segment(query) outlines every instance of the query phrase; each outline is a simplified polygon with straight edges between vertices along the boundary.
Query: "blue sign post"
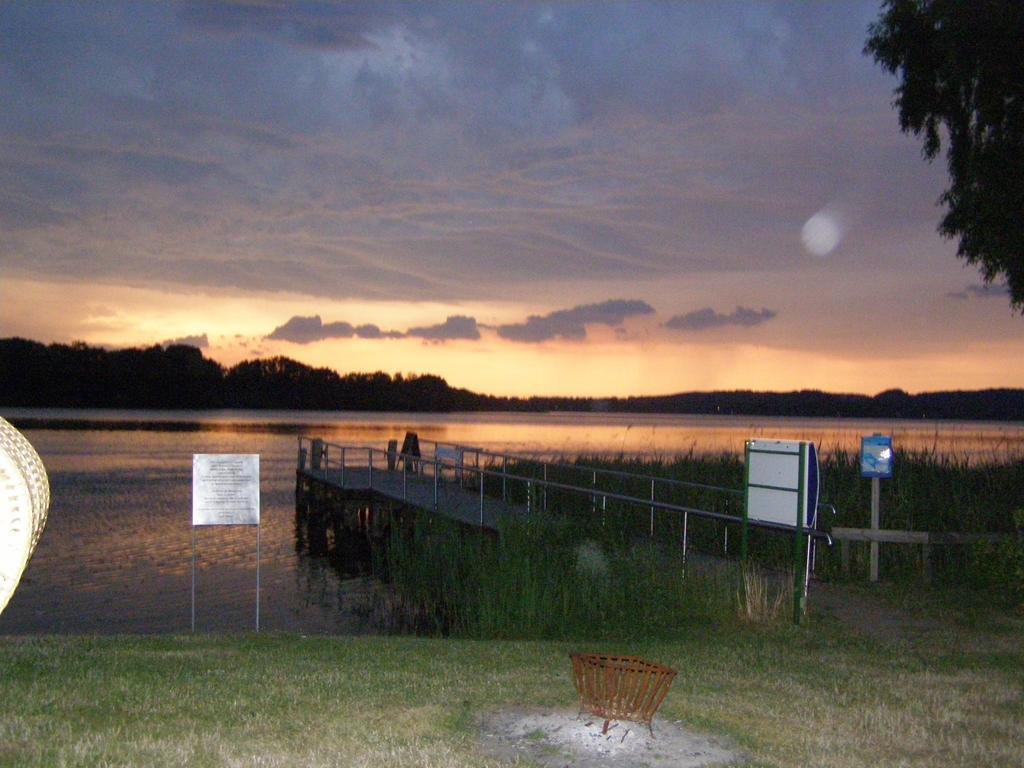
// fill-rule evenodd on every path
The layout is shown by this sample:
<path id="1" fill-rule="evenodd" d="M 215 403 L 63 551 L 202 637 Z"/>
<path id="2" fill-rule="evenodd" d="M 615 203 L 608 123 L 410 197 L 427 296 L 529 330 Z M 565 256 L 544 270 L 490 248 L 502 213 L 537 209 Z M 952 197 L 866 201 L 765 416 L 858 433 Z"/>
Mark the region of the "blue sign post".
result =
<path id="1" fill-rule="evenodd" d="M 871 478 L 871 531 L 878 532 L 880 525 L 880 480 L 893 478 L 893 460 L 894 456 L 891 436 L 876 434 L 862 437 L 861 460 L 861 477 Z M 870 580 L 876 583 L 879 579 L 879 544 L 876 538 L 870 542 Z"/>

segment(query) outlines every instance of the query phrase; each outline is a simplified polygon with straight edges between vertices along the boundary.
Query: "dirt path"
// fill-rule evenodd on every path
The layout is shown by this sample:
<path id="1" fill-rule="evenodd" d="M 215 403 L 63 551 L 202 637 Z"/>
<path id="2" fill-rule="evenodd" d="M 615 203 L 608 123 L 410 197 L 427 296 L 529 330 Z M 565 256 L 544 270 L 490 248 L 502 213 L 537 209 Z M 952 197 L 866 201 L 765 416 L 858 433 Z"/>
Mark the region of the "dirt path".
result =
<path id="1" fill-rule="evenodd" d="M 911 641 L 927 634 L 950 628 L 948 622 L 932 617 L 914 615 L 891 604 L 881 597 L 866 595 L 849 586 L 824 582 L 812 582 L 809 592 L 809 604 L 812 611 L 825 613 L 834 616 L 839 622 L 860 634 L 883 641 Z"/>

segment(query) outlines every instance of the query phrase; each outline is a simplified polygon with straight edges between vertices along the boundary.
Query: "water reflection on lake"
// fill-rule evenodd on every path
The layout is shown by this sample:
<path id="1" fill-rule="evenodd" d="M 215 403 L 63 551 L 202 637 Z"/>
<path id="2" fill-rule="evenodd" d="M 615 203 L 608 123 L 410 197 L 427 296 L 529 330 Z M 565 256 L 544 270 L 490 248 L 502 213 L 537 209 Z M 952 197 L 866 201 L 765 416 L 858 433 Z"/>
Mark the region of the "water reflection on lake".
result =
<path id="1" fill-rule="evenodd" d="M 919 422 L 581 414 L 463 414 L 451 415 L 276 413 L 53 412 L 6 409 L 0 415 L 20 425 L 48 467 L 53 502 L 46 530 L 19 588 L 0 619 L 0 633 L 180 633 L 190 631 L 192 540 L 191 518 L 192 453 L 258 453 L 261 457 L 261 629 L 315 633 L 356 633 L 370 630 L 355 608 L 368 603 L 375 587 L 352 550 L 327 549 L 319 533 L 302 528 L 296 521 L 294 491 L 297 435 L 320 435 L 332 441 L 382 446 L 411 428 L 424 439 L 457 442 L 498 451 L 565 456 L 638 454 L 649 457 L 742 451 L 744 440 L 754 438 L 812 439 L 826 452 L 837 447 L 857 451 L 862 434 L 891 433 L 898 450 L 934 450 L 983 462 L 1024 456 L 1024 424 Z M 255 627 L 256 539 L 253 528 L 196 529 L 197 585 L 197 628 L 201 631 L 247 631 Z M 84 418 L 91 421 L 90 429 L 48 428 Z"/>
<path id="2" fill-rule="evenodd" d="M 80 426 L 83 422 L 98 429 L 93 446 L 99 453 L 121 452 L 129 462 L 153 460 L 132 453 L 132 444 L 105 440 L 108 431 L 234 433 L 320 436 L 332 441 L 384 447 L 388 439 L 400 438 L 406 430 L 414 430 L 423 438 L 509 452 L 573 457 L 581 455 L 637 455 L 652 458 L 686 454 L 742 453 L 747 438 L 813 440 L 824 454 L 838 448 L 858 452 L 861 436 L 876 433 L 892 435 L 898 451 L 933 451 L 975 461 L 1003 461 L 1024 456 L 1024 422 L 833 419 L 776 417 L 577 413 L 469 413 L 447 414 L 363 413 L 288 411 L 149 411 L 4 409 L 2 415 L 19 426 Z"/>

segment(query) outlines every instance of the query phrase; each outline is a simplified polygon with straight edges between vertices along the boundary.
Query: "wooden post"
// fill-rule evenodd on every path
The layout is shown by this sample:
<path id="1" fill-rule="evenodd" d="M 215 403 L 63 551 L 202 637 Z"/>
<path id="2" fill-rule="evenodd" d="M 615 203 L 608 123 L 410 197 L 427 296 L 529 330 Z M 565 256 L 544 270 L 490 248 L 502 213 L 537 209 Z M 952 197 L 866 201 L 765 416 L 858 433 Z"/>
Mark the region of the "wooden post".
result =
<path id="1" fill-rule="evenodd" d="M 880 502 L 880 479 L 874 476 L 871 480 L 871 528 L 872 532 L 877 532 L 880 527 L 880 514 L 879 510 Z M 879 581 L 879 543 L 876 539 L 872 539 L 870 543 L 870 579 L 873 583 Z"/>

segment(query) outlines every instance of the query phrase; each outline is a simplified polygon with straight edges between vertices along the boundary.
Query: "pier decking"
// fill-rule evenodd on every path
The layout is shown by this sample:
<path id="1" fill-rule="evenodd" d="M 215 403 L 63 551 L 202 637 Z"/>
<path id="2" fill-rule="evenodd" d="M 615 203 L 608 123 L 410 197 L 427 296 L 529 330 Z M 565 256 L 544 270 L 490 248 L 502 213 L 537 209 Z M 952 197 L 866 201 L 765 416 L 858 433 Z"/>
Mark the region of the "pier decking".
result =
<path id="1" fill-rule="evenodd" d="M 463 524 L 497 531 L 500 520 L 527 516 L 528 512 L 526 505 L 518 505 L 482 494 L 479 489 L 481 485 L 477 482 L 477 489 L 466 487 L 459 483 L 441 478 L 444 467 L 430 465 L 430 474 L 408 472 L 404 460 L 400 469 L 353 467 L 330 469 L 299 468 L 299 476 L 307 481 L 321 484 L 344 494 L 351 498 L 366 501 L 379 501 L 434 513 Z M 437 475 L 433 473 L 434 468 L 441 470 Z"/>

